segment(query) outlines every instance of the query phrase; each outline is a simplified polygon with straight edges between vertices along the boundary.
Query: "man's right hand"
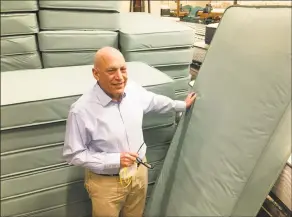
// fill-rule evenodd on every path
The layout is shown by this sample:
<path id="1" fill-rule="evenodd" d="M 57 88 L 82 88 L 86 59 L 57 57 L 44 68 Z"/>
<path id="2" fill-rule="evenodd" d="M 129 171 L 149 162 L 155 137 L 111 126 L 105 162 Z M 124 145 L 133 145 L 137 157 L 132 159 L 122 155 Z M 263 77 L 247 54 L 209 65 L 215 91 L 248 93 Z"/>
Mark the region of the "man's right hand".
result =
<path id="1" fill-rule="evenodd" d="M 138 154 L 137 153 L 123 152 L 122 154 L 121 152 L 120 159 L 120 166 L 121 168 L 125 167 L 129 167 L 133 165 L 136 160 L 136 159 L 138 156 Z"/>

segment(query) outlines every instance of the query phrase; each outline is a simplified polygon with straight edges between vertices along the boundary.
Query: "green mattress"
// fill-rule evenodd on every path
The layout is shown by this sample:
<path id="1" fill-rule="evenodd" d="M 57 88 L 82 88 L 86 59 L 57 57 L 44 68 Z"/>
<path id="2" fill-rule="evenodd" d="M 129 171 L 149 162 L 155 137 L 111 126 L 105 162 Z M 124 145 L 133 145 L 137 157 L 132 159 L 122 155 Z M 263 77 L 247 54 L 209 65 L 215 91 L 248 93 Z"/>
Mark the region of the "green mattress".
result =
<path id="1" fill-rule="evenodd" d="M 185 77 L 174 79 L 175 93 L 185 92 L 188 91 L 190 86 L 189 87 L 189 83 L 191 80 L 190 76 L 186 76 L 188 77 Z"/>
<path id="2" fill-rule="evenodd" d="M 63 31 L 43 31 L 38 34 L 39 43 L 40 49 L 42 53 L 42 57 L 44 68 L 59 67 L 73 66 L 84 65 L 88 65 L 92 64 L 96 51 L 103 47 L 108 46 L 118 48 L 118 33 L 113 31 L 76 31 L 67 30 Z"/>
<path id="3" fill-rule="evenodd" d="M 12 55 L 24 54 L 36 52 L 38 50 L 37 45 L 36 39 L 35 35 L 22 35 L 20 36 L 11 36 L 1 37 L 1 56 Z"/>
<path id="4" fill-rule="evenodd" d="M 121 13 L 120 20 L 121 18 L 120 41 L 120 46 L 123 52 L 135 51 L 142 50 L 154 50 L 159 49 L 174 48 L 191 47 L 193 44 L 194 34 L 194 30 L 184 25 L 155 16 L 151 14 L 145 13 L 139 13 Z"/>
<path id="5" fill-rule="evenodd" d="M 39 24 L 41 30 L 104 30 L 115 31 L 119 30 L 120 26 L 119 13 L 111 12 L 92 11 L 76 10 L 54 10 L 47 9 L 39 11 Z"/>
<path id="6" fill-rule="evenodd" d="M 62 9 L 73 10 L 78 9 L 89 10 L 108 11 L 114 11 L 119 12 L 121 9 L 122 5 L 122 1 L 108 1 L 110 0 L 102 1 L 85 1 L 67 1 L 57 0 L 59 1 L 53 0 L 39 0 L 40 8 L 43 9 Z"/>
<path id="7" fill-rule="evenodd" d="M 9 55 L 3 56 L 1 56 L 1 75 L 2 77 L 2 73 L 6 72 L 20 70 L 18 71 L 29 69 L 41 69 L 42 67 L 41 59 L 40 58 L 40 54 L 37 52 L 32 52 L 28 54 Z"/>
<path id="8" fill-rule="evenodd" d="M 190 75 L 190 65 L 188 64 L 184 64 L 186 65 L 176 65 L 162 66 L 154 67 L 166 74 L 170 77 L 174 79 L 179 78 L 185 77 Z"/>
<path id="9" fill-rule="evenodd" d="M 263 7 L 234 6 L 228 8 L 225 12 L 202 65 L 193 90 L 199 94 L 196 102 L 192 108 L 183 115 L 169 149 L 159 178 L 152 192 L 151 198 L 148 202 L 145 216 L 256 216 L 263 203 L 286 163 L 291 153 L 291 7 Z"/>
<path id="10" fill-rule="evenodd" d="M 72 66 L 77 66 L 88 65 L 92 64 L 95 55 L 97 50 L 94 50 L 90 51 L 82 51 L 70 52 L 66 51 L 62 52 L 41 52 L 44 68 L 65 67 Z"/>
<path id="11" fill-rule="evenodd" d="M 35 13 L 12 13 L 8 14 L 1 14 L 1 36 L 16 35 L 34 34 L 38 32 L 39 32 L 39 28 L 36 15 Z"/>
<path id="12" fill-rule="evenodd" d="M 1 110 L 2 114 L 1 129 L 16 128 L 43 124 L 64 121 L 67 116 L 69 106 L 85 91 L 96 82 L 92 77 L 91 73 L 92 65 L 85 65 L 87 66 L 65 67 L 39 70 L 31 70 L 2 73 L 1 77 L 3 84 L 1 94 Z M 142 63 L 136 62 L 128 63 L 129 76 L 135 81 L 150 90 L 159 94 L 163 94 L 172 98 L 174 97 L 173 80 L 156 69 Z M 157 116 L 160 117 L 165 117 L 167 120 L 161 121 L 164 118 L 153 118 L 152 122 L 145 123 L 145 127 L 155 126 L 161 124 L 172 123 L 172 118 L 174 114 L 167 114 Z M 16 119 L 13 117 L 20 113 L 25 114 Z M 13 91 L 17 88 L 22 88 L 21 92 Z M 47 82 L 39 84 L 35 81 L 43 81 L 44 80 Z M 70 82 L 65 82 L 68 78 L 70 76 Z M 15 77 L 20 78 L 15 81 Z"/>
<path id="13" fill-rule="evenodd" d="M 157 67 L 175 65 L 187 65 L 191 63 L 192 61 L 193 50 L 190 48 L 181 48 L 179 49 L 173 49 L 157 50 L 139 51 L 129 52 L 125 52 L 123 53 L 126 60 L 127 61 L 137 61 L 146 63 L 152 66 Z"/>
<path id="14" fill-rule="evenodd" d="M 5 36 L 1 37 L 1 72 L 8 71 L 28 69 L 37 69 L 42 68 L 40 57 L 38 51 L 36 39 L 35 35 L 22 35 L 18 36 Z"/>
<path id="15" fill-rule="evenodd" d="M 5 13 L 26 12 L 33 12 L 38 10 L 38 1 L 36 0 L 31 0 L 27 1 L 21 0 L 1 0 L 1 13 Z"/>
<path id="16" fill-rule="evenodd" d="M 61 142 L 50 143 L 47 141 L 42 141 L 37 143 L 37 140 L 34 141 L 36 145 L 32 147 L 31 143 L 24 143 L 24 144 L 15 142 L 13 143 L 14 147 L 6 148 L 11 140 L 7 139 L 8 132 L 7 134 L 4 130 L 3 134 L 3 138 L 2 142 L 4 146 L 1 151 L 1 177 L 4 178 L 11 177 L 34 172 L 37 171 L 50 169 L 55 167 L 59 167 L 67 164 L 64 159 L 62 155 L 63 143 L 63 139 L 56 137 L 52 137 L 52 140 L 56 140 Z M 147 151 L 147 158 L 148 162 L 155 162 L 163 160 L 165 157 L 170 143 L 174 133 L 173 127 L 169 127 L 166 129 L 161 129 L 157 127 L 152 129 L 146 134 L 145 139 L 148 148 Z M 30 133 L 36 135 L 34 131 L 30 131 Z M 20 165 L 19 162 L 26 162 Z M 43 127 L 45 132 L 46 127 Z M 166 130 L 169 132 L 162 132 Z M 48 134 L 45 135 L 48 137 Z"/>
<path id="17" fill-rule="evenodd" d="M 69 51 L 96 51 L 101 48 L 105 46 L 109 46 L 117 48 L 118 46 L 118 33 L 111 31 L 78 31 L 68 30 L 66 31 L 42 31 L 38 33 L 38 39 L 39 43 L 40 51 L 45 52 Z"/>

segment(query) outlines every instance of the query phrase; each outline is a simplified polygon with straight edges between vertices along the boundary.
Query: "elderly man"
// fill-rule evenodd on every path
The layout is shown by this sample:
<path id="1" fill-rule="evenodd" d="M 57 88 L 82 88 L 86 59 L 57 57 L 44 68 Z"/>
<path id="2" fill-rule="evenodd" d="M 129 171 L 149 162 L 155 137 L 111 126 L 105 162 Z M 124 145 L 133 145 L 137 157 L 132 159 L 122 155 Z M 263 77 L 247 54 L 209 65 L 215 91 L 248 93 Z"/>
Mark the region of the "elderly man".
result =
<path id="1" fill-rule="evenodd" d="M 166 96 L 158 95 L 148 91 L 132 81 L 128 81 L 126 63 L 122 54 L 116 49 L 110 47 L 106 47 L 99 50 L 96 54 L 92 71 L 93 75 L 97 82 L 91 89 L 80 97 L 71 107 L 67 122 L 65 140 L 63 154 L 69 164 L 77 165 L 86 168 L 85 186 L 88 192 L 92 202 L 92 215 L 95 217 L 117 217 L 121 214 L 126 217 L 141 217 L 144 209 L 148 180 L 148 172 L 146 167 L 141 165 L 137 167 L 136 158 L 139 157 L 145 160 L 146 149 L 146 145 L 142 146 L 138 154 L 137 153 L 143 141 L 143 137 L 142 124 L 143 114 L 153 111 L 163 113 L 171 110 L 180 111 L 184 111 L 191 106 L 194 101 L 196 96 L 190 94 L 185 101 L 174 101 Z M 124 168 L 128 168 L 133 172 L 131 184 L 126 185 L 120 182 L 120 171 Z"/>

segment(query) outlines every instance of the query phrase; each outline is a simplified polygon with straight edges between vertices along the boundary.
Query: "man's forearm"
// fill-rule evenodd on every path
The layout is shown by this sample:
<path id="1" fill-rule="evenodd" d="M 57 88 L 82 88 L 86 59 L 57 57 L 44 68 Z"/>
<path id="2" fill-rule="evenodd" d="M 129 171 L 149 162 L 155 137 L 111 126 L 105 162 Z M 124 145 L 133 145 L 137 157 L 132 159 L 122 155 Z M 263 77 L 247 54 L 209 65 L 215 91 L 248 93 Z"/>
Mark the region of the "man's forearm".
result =
<path id="1" fill-rule="evenodd" d="M 120 153 L 106 153 L 104 152 L 91 154 L 88 150 L 84 150 L 84 151 L 78 153 L 72 154 L 64 154 L 64 158 L 65 157 L 67 162 L 70 164 L 77 166 L 81 166 L 89 169 L 95 171 L 101 171 L 109 169 L 113 169 L 120 168 Z"/>
<path id="2" fill-rule="evenodd" d="M 152 99 L 149 104 L 148 108 L 146 109 L 146 113 L 150 111 L 153 111 L 161 113 L 165 113 L 170 111 L 183 112 L 186 110 L 186 103 L 183 101 L 176 100 L 172 100 L 171 98 L 161 95 L 159 95 L 153 94 Z"/>

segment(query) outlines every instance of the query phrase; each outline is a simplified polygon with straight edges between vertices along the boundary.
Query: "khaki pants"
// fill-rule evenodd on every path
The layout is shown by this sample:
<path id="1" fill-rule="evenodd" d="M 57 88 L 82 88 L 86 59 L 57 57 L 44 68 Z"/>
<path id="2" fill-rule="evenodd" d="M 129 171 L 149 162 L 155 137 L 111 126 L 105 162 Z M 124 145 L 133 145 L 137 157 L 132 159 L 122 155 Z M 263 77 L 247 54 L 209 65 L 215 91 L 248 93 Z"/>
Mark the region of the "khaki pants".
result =
<path id="1" fill-rule="evenodd" d="M 148 170 L 145 166 L 141 165 L 138 168 L 137 172 L 133 178 L 131 184 L 120 182 L 120 178 L 117 176 L 106 176 L 98 175 L 88 170 L 86 172 L 85 182 L 85 186 L 88 192 L 92 202 L 92 217 L 117 217 L 121 214 L 122 217 L 142 217 L 145 205 L 148 182 Z"/>

